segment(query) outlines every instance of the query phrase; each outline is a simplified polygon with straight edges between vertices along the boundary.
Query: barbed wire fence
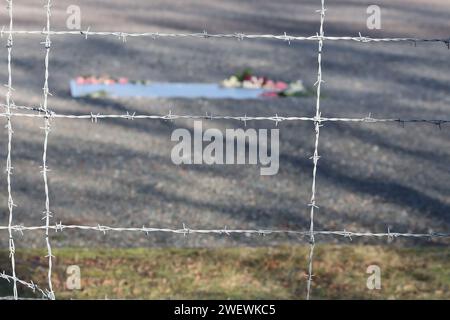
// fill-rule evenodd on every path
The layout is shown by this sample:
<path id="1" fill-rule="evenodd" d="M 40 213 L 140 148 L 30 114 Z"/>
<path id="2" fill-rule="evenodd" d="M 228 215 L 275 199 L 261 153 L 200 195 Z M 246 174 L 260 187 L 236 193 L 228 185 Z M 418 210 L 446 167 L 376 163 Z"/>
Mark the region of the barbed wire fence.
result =
<path id="1" fill-rule="evenodd" d="M 402 233 L 392 232 L 388 227 L 387 232 L 376 233 L 341 230 L 315 230 L 314 225 L 314 217 L 318 208 L 316 196 L 316 180 L 318 171 L 320 131 L 322 126 L 327 122 L 390 123 L 432 124 L 440 128 L 449 123 L 450 119 L 392 118 L 374 118 L 370 115 L 362 118 L 335 117 L 331 118 L 323 117 L 320 110 L 321 87 L 324 82 L 322 74 L 322 57 L 324 44 L 328 41 L 352 41 L 362 43 L 410 43 L 416 45 L 420 43 L 442 43 L 450 49 L 450 38 L 373 38 L 360 35 L 356 36 L 331 37 L 324 34 L 326 9 L 324 0 L 320 0 L 321 7 L 316 11 L 320 16 L 319 33 L 311 36 L 293 36 L 285 33 L 281 35 L 236 33 L 230 34 L 210 34 L 205 31 L 198 33 L 169 33 L 151 32 L 139 33 L 117 32 L 96 32 L 89 29 L 82 31 L 51 31 L 51 0 L 45 0 L 46 24 L 43 30 L 13 30 L 13 0 L 6 0 L 9 19 L 9 27 L 3 26 L 0 32 L 1 37 L 7 36 L 7 61 L 8 77 L 6 103 L 0 105 L 4 110 L 0 117 L 5 118 L 8 136 L 6 168 L 8 199 L 8 226 L 0 226 L 0 231 L 7 231 L 9 235 L 9 253 L 11 274 L 0 273 L 0 278 L 13 284 L 13 295 L 3 299 L 23 299 L 18 296 L 18 284 L 40 294 L 42 298 L 54 300 L 55 296 L 52 283 L 52 275 L 53 257 L 50 236 L 50 231 L 59 232 L 74 230 L 100 232 L 105 234 L 111 232 L 123 233 L 127 232 L 148 235 L 152 233 L 168 233 L 186 236 L 190 234 L 229 236 L 235 234 L 258 235 L 274 235 L 279 234 L 292 235 L 308 239 L 310 246 L 307 269 L 307 287 L 306 298 L 310 300 L 312 290 L 315 241 L 316 236 L 344 237 L 349 239 L 363 237 L 394 239 L 398 238 L 425 239 L 450 238 L 450 233 L 431 232 L 427 233 Z M 62 119 L 89 120 L 96 124 L 101 119 L 158 120 L 196 119 L 205 120 L 228 120 L 244 122 L 251 121 L 270 121 L 276 124 L 287 121 L 306 121 L 314 123 L 314 151 L 311 159 L 313 163 L 310 208 L 310 230 L 242 229 L 228 229 L 227 227 L 215 229 L 200 229 L 190 228 L 184 223 L 182 228 L 128 227 L 117 227 L 101 225 L 66 225 L 61 222 L 51 224 L 52 215 L 49 199 L 47 153 L 52 120 Z M 289 43 L 297 41 L 311 41 L 318 42 L 316 94 L 315 117 L 295 116 L 247 116 L 215 115 L 207 113 L 203 115 L 176 115 L 169 111 L 168 115 L 154 114 L 156 115 L 131 113 L 121 114 L 64 114 L 53 112 L 49 106 L 49 66 L 51 43 L 51 36 L 68 35 L 88 37 L 93 36 L 104 37 L 108 36 L 120 38 L 125 43 L 127 38 L 146 37 L 151 39 L 166 38 L 236 39 L 242 41 L 247 39 L 260 40 L 281 40 Z M 40 118 L 44 119 L 44 141 L 42 157 L 42 175 L 45 193 L 45 202 L 43 214 L 44 225 L 35 226 L 14 225 L 14 206 L 12 184 L 13 167 L 11 155 L 13 140 L 13 133 L 12 119 L 17 117 Z M 12 59 L 14 35 L 40 35 L 46 37 L 42 43 L 45 50 L 44 64 L 45 68 L 43 92 L 43 103 L 39 106 L 19 106 L 13 102 Z M 28 231 L 44 231 L 47 254 L 48 270 L 46 288 L 41 288 L 31 280 L 25 281 L 17 276 L 16 271 L 14 233 L 22 234 Z"/>

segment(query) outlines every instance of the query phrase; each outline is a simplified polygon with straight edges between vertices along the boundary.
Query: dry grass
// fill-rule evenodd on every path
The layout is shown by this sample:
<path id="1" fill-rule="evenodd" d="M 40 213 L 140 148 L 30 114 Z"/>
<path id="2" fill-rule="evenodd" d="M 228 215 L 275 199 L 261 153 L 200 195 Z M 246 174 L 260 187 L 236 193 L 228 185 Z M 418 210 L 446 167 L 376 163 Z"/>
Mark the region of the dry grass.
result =
<path id="1" fill-rule="evenodd" d="M 303 299 L 305 291 L 305 272 L 307 247 L 201 249 L 60 249 L 56 250 L 56 266 L 53 279 L 58 299 L 76 298 L 91 299 L 115 298 L 128 299 L 138 298 L 143 299 Z M 433 299 L 450 298 L 450 252 L 447 248 L 427 247 L 410 249 L 406 248 L 367 246 L 335 246 L 327 245 L 318 247 L 315 260 L 314 298 L 323 299 Z M 30 250 L 17 253 L 18 273 L 22 278 L 31 279 L 38 283 L 44 283 L 46 266 L 43 251 Z M 69 291 L 65 287 L 67 265 L 79 264 L 82 274 L 82 291 Z M 382 289 L 371 291 L 366 288 L 366 267 L 372 264 L 380 265 L 382 272 Z M 0 295 L 7 295 L 9 289 L 7 283 L 0 282 Z M 8 265 L 6 251 L 0 257 L 2 267 Z M 22 295 L 31 295 L 21 290 Z"/>

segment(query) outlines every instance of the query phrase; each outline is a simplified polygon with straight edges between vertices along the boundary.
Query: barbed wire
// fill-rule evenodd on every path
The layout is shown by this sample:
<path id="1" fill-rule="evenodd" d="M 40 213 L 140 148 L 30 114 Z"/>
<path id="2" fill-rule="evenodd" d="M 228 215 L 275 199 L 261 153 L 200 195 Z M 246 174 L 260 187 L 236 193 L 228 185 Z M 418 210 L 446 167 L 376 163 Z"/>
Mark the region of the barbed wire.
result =
<path id="1" fill-rule="evenodd" d="M 50 130 L 50 118 L 45 116 L 43 129 L 44 131 L 44 142 L 42 160 L 42 173 L 44 185 L 45 197 L 45 208 L 44 212 L 45 228 L 45 240 L 47 249 L 48 267 L 48 274 L 47 276 L 48 280 L 49 296 L 53 301 L 55 298 L 52 282 L 52 270 L 53 260 L 52 249 L 49 236 L 49 227 L 51 215 L 50 207 L 49 194 L 48 178 L 47 174 L 49 170 L 47 164 L 47 157 L 48 141 Z M 43 102 L 42 109 L 47 115 L 48 111 L 49 83 L 49 57 L 51 46 L 50 34 L 48 33 L 43 43 L 45 48 L 45 58 L 44 62 L 45 70 L 44 75 Z M 46 29 L 50 31 L 51 4 L 51 0 L 47 0 L 47 4 L 45 5 L 47 22 L 46 23 Z"/>
<path id="2" fill-rule="evenodd" d="M 0 300 L 7 300 L 5 301 L 12 300 L 27 300 L 25 301 L 30 300 L 46 300 L 48 299 L 40 298 L 25 298 L 21 297 L 16 299 L 16 298 L 13 297 L 15 296 L 2 296 L 4 297 L 0 297 Z"/>
<path id="3" fill-rule="evenodd" d="M 316 235 L 341 237 L 348 238 L 369 237 L 394 239 L 399 238 L 424 238 L 428 239 L 441 238 L 450 238 L 450 233 L 438 232 L 419 233 L 405 232 L 393 232 L 389 227 L 386 232 L 355 231 L 343 230 L 308 230 L 289 230 L 265 228 L 249 229 L 231 229 L 226 226 L 222 228 L 206 229 L 189 228 L 187 224 L 183 223 L 181 228 L 170 228 L 148 227 L 144 226 L 140 227 L 116 227 L 103 225 L 99 224 L 95 225 L 76 225 L 72 224 L 66 225 L 61 222 L 53 225 L 49 225 L 48 229 L 57 232 L 62 232 L 66 230 L 95 231 L 100 232 L 105 234 L 111 232 L 120 232 L 143 233 L 147 235 L 151 233 L 168 233 L 184 235 L 203 234 L 220 235 L 245 234 L 262 235 L 260 236 L 281 234 L 288 235 L 301 236 L 309 238 L 311 234 Z M 13 225 L 10 229 L 23 235 L 26 231 L 34 231 L 47 230 L 47 226 L 40 225 L 36 226 Z M 4 230 L 8 230 L 9 226 L 0 226 L 0 231 Z"/>
<path id="4" fill-rule="evenodd" d="M 5 106 L 7 118 L 7 122 L 6 126 L 8 135 L 6 169 L 7 179 L 8 201 L 8 207 L 9 215 L 8 219 L 9 235 L 9 254 L 11 265 L 13 281 L 13 295 L 16 300 L 18 297 L 15 264 L 15 245 L 11 227 L 13 220 L 13 213 L 14 203 L 12 195 L 11 178 L 13 168 L 11 156 L 12 148 L 12 141 L 13 131 L 10 112 L 11 114 L 12 94 L 13 89 L 12 86 L 12 73 L 11 62 L 12 58 L 13 36 L 10 32 L 7 42 L 7 49 L 8 55 L 7 60 L 8 80 L 6 98 L 6 104 Z M 7 0 L 7 8 L 10 22 L 9 25 L 9 30 L 12 31 L 13 27 L 13 4 L 12 0 Z"/>
<path id="5" fill-rule="evenodd" d="M 40 298 L 42 299 L 36 298 L 25 298 L 21 297 L 16 299 L 14 296 L 2 296 L 4 297 L 0 297 L 0 300 L 7 300 L 5 301 L 12 300 L 46 300 L 48 299 Z"/>
<path id="6" fill-rule="evenodd" d="M 99 224 L 95 225 L 65 225 L 60 222 L 54 225 L 45 225 L 31 226 L 27 227 L 22 225 L 4 226 L 0 226 L 0 231 L 9 230 L 22 234 L 33 231 L 45 231 L 52 230 L 56 232 L 60 232 L 74 230 L 99 232 L 105 235 L 108 233 L 136 233 L 148 235 L 152 233 L 166 233 L 186 236 L 193 235 L 205 235 L 228 236 L 243 234 L 260 236 L 283 235 L 302 237 L 310 239 L 311 235 L 316 236 L 327 236 L 347 238 L 351 241 L 355 238 L 385 238 L 390 242 L 400 238 L 427 239 L 427 240 L 438 239 L 450 239 L 450 233 L 431 232 L 425 233 L 411 233 L 393 232 L 389 227 L 386 232 L 353 231 L 345 230 L 288 230 L 264 228 L 254 229 L 231 229 L 226 226 L 222 228 L 210 229 L 203 229 L 189 228 L 184 222 L 181 228 L 166 228 L 148 227 L 144 226 L 140 227 L 113 227 Z M 4 271 L 0 275 L 1 278 L 9 282 L 14 281 L 30 289 L 34 292 L 39 292 L 43 299 L 55 299 L 53 291 L 44 290 L 32 282 L 26 282 L 14 276 L 7 275 Z M 18 297 L 10 297 L 16 299 Z"/>
<path id="7" fill-rule="evenodd" d="M 34 111 L 42 113 L 50 113 L 51 115 L 52 111 L 50 110 L 48 108 L 46 112 L 42 107 L 43 106 L 37 107 L 32 107 L 15 105 L 13 101 L 11 104 L 10 102 L 10 109 L 13 110 L 21 110 L 30 111 Z M 0 106 L 5 107 L 7 106 L 2 104 L 2 105 Z"/>
<path id="8" fill-rule="evenodd" d="M 58 31 L 54 30 L 50 31 L 48 29 L 38 30 L 6 30 L 4 26 L 0 32 L 0 36 L 12 34 L 21 35 L 41 35 L 64 36 L 82 36 L 87 39 L 90 36 L 109 36 L 118 38 L 125 42 L 127 38 L 136 38 L 143 37 L 150 38 L 155 40 L 159 38 L 186 38 L 209 39 L 234 39 L 242 41 L 246 39 L 253 40 L 279 40 L 287 42 L 304 41 L 351 41 L 365 43 L 407 42 L 412 44 L 423 43 L 442 43 L 450 48 L 450 38 L 425 38 L 403 37 L 390 37 L 379 38 L 364 36 L 360 33 L 356 36 L 326 36 L 318 34 L 309 36 L 299 36 L 289 35 L 286 33 L 278 35 L 270 34 L 248 34 L 236 32 L 237 33 L 209 33 L 206 31 L 195 33 L 175 33 L 153 32 L 134 32 L 112 31 L 92 31 L 90 27 L 85 30 L 64 30 Z"/>
<path id="9" fill-rule="evenodd" d="M 20 284 L 32 290 L 33 293 L 37 292 L 41 294 L 43 299 L 51 299 L 52 295 L 51 294 L 48 290 L 44 290 L 42 289 L 32 281 L 28 282 L 25 281 L 20 279 L 15 276 L 13 276 L 6 274 L 4 270 L 0 275 L 0 279 L 3 279 L 10 283 L 12 280 L 14 284 L 15 285 Z M 14 300 L 18 300 L 17 294 L 16 294 L 11 298 Z"/>
<path id="10" fill-rule="evenodd" d="M 324 0 L 321 0 L 321 9 L 316 11 L 320 14 L 320 34 L 321 39 L 318 44 L 318 53 L 317 57 L 318 65 L 317 79 L 316 83 L 317 91 L 315 115 L 314 128 L 315 132 L 314 153 L 311 159 L 313 160 L 312 180 L 311 191 L 311 199 L 309 204 L 310 208 L 310 247 L 308 267 L 307 286 L 307 291 L 306 300 L 310 299 L 313 274 L 313 259 L 315 246 L 314 223 L 315 210 L 319 208 L 316 203 L 316 183 L 318 162 L 320 157 L 318 152 L 319 148 L 320 128 L 322 124 L 320 120 L 321 116 L 320 105 L 321 99 L 321 86 L 323 82 L 322 75 L 322 54 L 324 42 L 323 39 L 324 34 L 325 8 Z"/>
<path id="11" fill-rule="evenodd" d="M 369 114 L 368 116 L 359 118 L 333 117 L 322 117 L 321 115 L 312 117 L 304 116 L 280 116 L 276 114 L 272 116 L 247 116 L 215 115 L 211 113 L 206 113 L 203 115 L 188 115 L 190 114 L 181 115 L 175 114 L 170 111 L 166 114 L 138 114 L 135 112 L 127 112 L 124 114 L 103 114 L 99 113 L 79 114 L 60 114 L 49 110 L 45 111 L 42 107 L 12 106 L 11 109 L 34 111 L 39 113 L 0 113 L 0 117 L 6 117 L 45 118 L 76 119 L 81 119 L 90 120 L 95 123 L 102 119 L 115 119 L 138 120 L 165 120 L 169 121 L 176 120 L 232 120 L 246 123 L 252 121 L 269 121 L 277 123 L 293 121 L 328 122 L 353 122 L 376 123 L 393 123 L 408 124 L 419 123 L 435 125 L 441 127 L 446 124 L 450 123 L 450 119 L 431 119 L 409 118 L 376 118 Z"/>

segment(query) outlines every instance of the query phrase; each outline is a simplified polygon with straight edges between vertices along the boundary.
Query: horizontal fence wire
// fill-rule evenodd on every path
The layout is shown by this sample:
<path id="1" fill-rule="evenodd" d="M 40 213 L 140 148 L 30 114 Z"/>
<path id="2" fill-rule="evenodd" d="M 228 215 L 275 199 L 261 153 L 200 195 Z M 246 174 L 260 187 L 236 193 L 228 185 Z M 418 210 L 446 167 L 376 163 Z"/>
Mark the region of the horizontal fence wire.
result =
<path id="1" fill-rule="evenodd" d="M 57 232 L 68 230 L 94 231 L 101 232 L 105 234 L 111 232 L 127 232 L 142 233 L 147 235 L 151 233 L 168 233 L 185 235 L 196 234 L 227 235 L 239 234 L 254 235 L 274 235 L 279 234 L 301 236 L 309 237 L 312 231 L 298 230 L 264 229 L 265 228 L 255 229 L 230 229 L 226 227 L 215 229 L 200 229 L 190 228 L 185 224 L 180 228 L 166 228 L 148 227 L 144 226 L 140 227 L 116 227 L 101 225 L 100 224 L 91 226 L 87 225 L 67 225 L 59 223 L 54 225 L 49 225 L 48 229 Z M 393 232 L 388 228 L 387 232 L 374 232 L 358 231 L 336 230 L 313 230 L 312 235 L 319 235 L 341 237 L 352 239 L 352 237 L 370 237 L 394 239 L 397 238 L 425 238 L 429 239 L 438 238 L 450 238 L 450 233 L 429 232 L 427 233 L 409 233 Z M 46 230 L 48 226 L 29 226 L 15 225 L 10 228 L 16 232 L 22 233 L 26 231 L 35 231 Z M 8 230 L 9 226 L 0 226 L 0 231 Z"/>
<path id="2" fill-rule="evenodd" d="M 302 116 L 281 116 L 277 115 L 269 116 L 250 116 L 244 115 L 240 116 L 222 115 L 215 115 L 211 113 L 206 113 L 203 115 L 192 115 L 188 114 L 182 115 L 175 114 L 170 111 L 166 114 L 138 114 L 135 112 L 128 112 L 124 114 L 103 114 L 99 113 L 81 114 L 61 114 L 49 110 L 45 111 L 40 107 L 35 107 L 17 106 L 11 105 L 11 109 L 32 111 L 36 111 L 39 113 L 0 113 L 0 117 L 48 118 L 73 119 L 85 119 L 90 120 L 95 123 L 102 119 L 107 119 L 146 120 L 178 120 L 182 119 L 201 120 L 230 120 L 243 122 L 256 121 L 269 121 L 277 123 L 289 121 L 331 122 L 353 122 L 376 123 L 401 123 L 399 124 L 418 123 L 431 124 L 440 127 L 443 125 L 450 123 L 450 119 L 431 119 L 409 118 L 376 118 L 369 115 L 365 117 L 359 118 L 331 117 L 322 117 L 321 115 L 312 117 Z"/>
<path id="3" fill-rule="evenodd" d="M 119 38 L 125 42 L 127 38 L 135 38 L 144 37 L 153 39 L 164 38 L 186 38 L 209 39 L 230 39 L 243 40 L 247 39 L 268 40 L 279 40 L 287 42 L 304 41 L 350 41 L 366 43 L 407 42 L 412 44 L 423 43 L 441 43 L 446 45 L 450 50 L 450 38 L 419 38 L 409 37 L 387 38 L 377 38 L 359 35 L 357 36 L 323 36 L 319 34 L 308 36 L 295 36 L 285 33 L 280 35 L 266 34 L 253 34 L 237 33 L 219 34 L 209 33 L 205 31 L 198 33 L 174 33 L 152 32 L 143 32 L 139 33 L 114 31 L 93 31 L 89 28 L 85 30 L 68 31 L 48 31 L 47 29 L 39 30 L 17 30 L 9 31 L 4 26 L 0 32 L 0 36 L 12 34 L 21 35 L 30 35 L 75 36 L 82 36 L 87 39 L 90 36 L 109 36 Z"/>
<path id="4" fill-rule="evenodd" d="M 302 237 L 309 240 L 310 244 L 308 275 L 307 298 L 310 298 L 313 275 L 312 271 L 315 240 L 315 236 L 329 236 L 339 238 L 386 238 L 390 240 L 398 238 L 433 239 L 450 239 L 450 233 L 407 233 L 393 232 L 388 228 L 386 232 L 351 231 L 341 230 L 314 230 L 314 211 L 317 207 L 315 196 L 316 189 L 315 180 L 319 157 L 318 152 L 320 127 L 327 122 L 379 123 L 430 124 L 440 127 L 449 123 L 450 119 L 400 118 L 375 118 L 370 115 L 363 117 L 322 117 L 320 110 L 320 86 L 323 81 L 321 61 L 323 44 L 329 41 L 349 41 L 361 43 L 407 43 L 415 45 L 422 43 L 442 43 L 450 49 L 450 38 L 416 38 L 412 37 L 380 38 L 364 36 L 360 33 L 356 36 L 325 36 L 324 30 L 325 14 L 326 10 L 324 0 L 321 0 L 321 8 L 316 12 L 320 14 L 320 31 L 316 35 L 301 36 L 282 34 L 210 33 L 206 31 L 195 33 L 135 32 L 107 31 L 93 31 L 90 27 L 85 30 L 71 31 L 50 30 L 51 1 L 47 0 L 45 6 L 47 22 L 44 30 L 13 30 L 12 0 L 7 0 L 10 22 L 8 27 L 3 26 L 0 31 L 0 37 L 7 36 L 9 82 L 7 86 L 8 90 L 6 104 L 0 104 L 5 110 L 0 116 L 6 119 L 9 136 L 9 143 L 11 147 L 12 133 L 11 118 L 18 117 L 44 119 L 44 130 L 45 134 L 42 170 L 45 188 L 45 206 L 44 215 L 45 225 L 35 226 L 14 225 L 13 220 L 12 190 L 9 186 L 9 226 L 0 226 L 0 231 L 8 231 L 10 240 L 9 244 L 11 265 L 13 274 L 0 273 L 0 278 L 14 284 L 13 296 L 7 296 L 0 299 L 28 299 L 17 296 L 17 283 L 40 294 L 43 299 L 56 299 L 52 287 L 52 252 L 50 242 L 50 231 L 59 232 L 74 230 L 107 233 L 126 232 L 146 234 L 161 232 L 187 236 L 191 234 L 202 234 L 231 236 L 235 234 L 258 235 L 264 236 L 281 234 Z M 308 121 L 314 123 L 315 131 L 315 144 L 312 195 L 310 204 L 311 210 L 310 230 L 244 229 L 228 229 L 227 227 L 215 229 L 202 229 L 188 228 L 185 223 L 182 228 L 128 227 L 116 227 L 100 225 L 91 226 L 85 225 L 67 225 L 60 223 L 50 224 L 51 217 L 47 177 L 47 148 L 51 119 L 60 119 L 89 120 L 95 123 L 102 119 L 157 120 L 195 119 L 202 120 L 228 120 L 239 121 L 245 124 L 249 121 L 271 121 L 276 124 L 287 121 Z M 49 72 L 49 56 L 51 44 L 50 37 L 57 36 L 80 36 L 86 39 L 90 37 L 114 37 L 125 42 L 130 38 L 169 39 L 179 38 L 253 40 L 277 40 L 287 42 L 314 41 L 319 43 L 318 62 L 317 99 L 315 116 L 255 116 L 240 116 L 204 114 L 206 115 L 178 115 L 171 112 L 165 115 L 140 114 L 127 112 L 126 114 L 103 114 L 99 113 L 79 114 L 63 114 L 52 111 L 48 104 L 49 88 L 48 84 Z M 13 89 L 11 73 L 12 43 L 13 35 L 37 35 L 45 37 L 43 44 L 45 48 L 45 76 L 43 106 L 16 106 L 11 98 Z M 48 256 L 48 289 L 42 289 L 32 282 L 27 282 L 16 276 L 14 256 L 15 250 L 12 233 L 23 233 L 32 231 L 44 231 Z M 9 149 L 7 163 L 8 187 L 10 183 L 12 170 L 11 161 L 11 149 Z M 21 111 L 25 112 L 12 112 L 12 110 Z"/>

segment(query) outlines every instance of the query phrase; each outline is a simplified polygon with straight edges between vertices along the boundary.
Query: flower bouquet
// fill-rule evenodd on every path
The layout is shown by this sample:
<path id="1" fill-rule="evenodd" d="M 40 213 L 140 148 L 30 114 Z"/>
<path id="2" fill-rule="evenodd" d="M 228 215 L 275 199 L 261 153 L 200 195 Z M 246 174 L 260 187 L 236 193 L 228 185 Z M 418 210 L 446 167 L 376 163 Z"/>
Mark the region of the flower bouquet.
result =
<path id="1" fill-rule="evenodd" d="M 75 80 L 77 85 L 92 85 L 94 84 L 101 85 L 126 84 L 130 83 L 129 82 L 128 78 L 122 77 L 116 78 L 105 75 L 99 77 L 91 75 L 86 75 L 82 76 L 78 76 Z"/>
<path id="2" fill-rule="evenodd" d="M 302 96 L 308 95 L 308 93 L 301 80 L 289 83 L 282 81 L 278 81 L 272 80 L 266 77 L 253 76 L 251 70 L 247 69 L 241 73 L 234 75 L 229 78 L 222 81 L 222 86 L 226 88 L 233 88 L 256 89 L 263 89 L 264 91 L 261 95 L 264 97 L 279 97 Z"/>

